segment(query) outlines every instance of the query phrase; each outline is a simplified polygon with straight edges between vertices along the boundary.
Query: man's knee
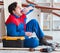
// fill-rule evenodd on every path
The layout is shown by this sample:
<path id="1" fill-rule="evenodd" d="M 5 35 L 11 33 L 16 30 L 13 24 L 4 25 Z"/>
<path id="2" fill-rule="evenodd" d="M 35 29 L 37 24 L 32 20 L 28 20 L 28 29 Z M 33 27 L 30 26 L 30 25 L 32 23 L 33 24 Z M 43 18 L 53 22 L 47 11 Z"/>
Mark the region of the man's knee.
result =
<path id="1" fill-rule="evenodd" d="M 24 43 L 24 46 L 29 48 L 33 48 L 38 46 L 39 44 L 39 40 L 36 38 L 29 38 L 31 39 L 26 39 Z"/>
<path id="2" fill-rule="evenodd" d="M 31 22 L 37 22 L 37 20 L 36 19 L 32 19 Z"/>

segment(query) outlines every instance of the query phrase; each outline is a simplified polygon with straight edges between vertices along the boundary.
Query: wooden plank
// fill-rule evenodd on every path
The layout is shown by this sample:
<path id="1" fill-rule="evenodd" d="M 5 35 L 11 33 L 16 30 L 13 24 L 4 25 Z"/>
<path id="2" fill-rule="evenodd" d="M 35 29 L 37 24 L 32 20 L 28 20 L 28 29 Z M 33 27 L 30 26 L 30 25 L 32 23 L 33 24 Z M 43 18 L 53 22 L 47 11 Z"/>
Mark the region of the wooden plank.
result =
<path id="1" fill-rule="evenodd" d="M 36 51 L 40 51 L 41 53 L 42 50 L 38 48 L 39 49 L 35 48 L 37 49 L 31 48 L 0 48 L 0 50 L 14 50 L 25 51 L 31 51 L 29 52 Z"/>
<path id="2" fill-rule="evenodd" d="M 3 1 L 0 1 L 0 5 L 3 5 L 4 4 Z"/>
<path id="3" fill-rule="evenodd" d="M 0 50 L 25 50 L 26 51 L 27 50 L 28 52 L 29 48 L 0 48 Z"/>
<path id="4" fill-rule="evenodd" d="M 51 13 L 59 17 L 60 17 L 60 14 L 58 14 L 54 12 Z"/>
<path id="5" fill-rule="evenodd" d="M 60 8 L 57 8 L 47 7 L 36 5 L 35 4 L 35 8 L 45 9 L 54 10 L 60 10 Z M 28 4 L 22 4 L 23 8 L 24 7 L 28 6 Z"/>
<path id="6" fill-rule="evenodd" d="M 60 10 L 60 8 L 56 8 L 48 7 L 40 6 L 36 4 L 35 3 L 30 1 L 31 0 L 26 0 L 28 3 L 33 4 L 34 4 L 36 8 L 47 9 L 56 10 Z"/>

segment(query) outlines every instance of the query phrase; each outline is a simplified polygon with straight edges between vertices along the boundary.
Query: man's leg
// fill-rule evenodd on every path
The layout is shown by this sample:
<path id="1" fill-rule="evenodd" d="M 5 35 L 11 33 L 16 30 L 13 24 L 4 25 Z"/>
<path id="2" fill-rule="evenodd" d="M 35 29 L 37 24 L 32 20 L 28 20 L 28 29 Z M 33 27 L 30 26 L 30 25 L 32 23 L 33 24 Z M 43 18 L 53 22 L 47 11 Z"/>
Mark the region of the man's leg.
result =
<path id="1" fill-rule="evenodd" d="M 38 46 L 39 46 L 39 40 L 37 38 L 33 37 L 31 38 L 25 39 L 24 42 L 24 47 L 29 48 L 34 48 Z"/>
<path id="2" fill-rule="evenodd" d="M 40 27 L 38 23 L 35 19 L 32 19 L 31 21 L 27 23 L 26 30 L 28 32 L 33 32 L 31 33 L 35 32 L 39 40 L 40 44 L 41 46 L 41 44 L 46 45 L 50 45 L 50 43 L 46 42 L 46 40 L 44 38 L 44 34 Z"/>
<path id="3" fill-rule="evenodd" d="M 34 31 L 39 39 L 44 37 L 44 34 L 41 29 L 38 23 L 35 19 L 33 19 L 27 23 L 26 30 L 28 32 L 32 32 L 33 33 Z"/>

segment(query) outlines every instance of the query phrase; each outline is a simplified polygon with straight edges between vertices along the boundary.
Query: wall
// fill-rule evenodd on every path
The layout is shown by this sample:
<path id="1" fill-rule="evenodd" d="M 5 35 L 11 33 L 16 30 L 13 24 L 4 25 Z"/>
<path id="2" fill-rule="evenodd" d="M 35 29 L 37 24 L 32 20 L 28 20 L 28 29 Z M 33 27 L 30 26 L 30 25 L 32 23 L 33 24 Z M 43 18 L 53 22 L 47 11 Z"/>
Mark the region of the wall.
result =
<path id="1" fill-rule="evenodd" d="M 0 5 L 0 36 L 7 34 L 5 32 L 5 23 L 4 12 L 3 5 Z"/>

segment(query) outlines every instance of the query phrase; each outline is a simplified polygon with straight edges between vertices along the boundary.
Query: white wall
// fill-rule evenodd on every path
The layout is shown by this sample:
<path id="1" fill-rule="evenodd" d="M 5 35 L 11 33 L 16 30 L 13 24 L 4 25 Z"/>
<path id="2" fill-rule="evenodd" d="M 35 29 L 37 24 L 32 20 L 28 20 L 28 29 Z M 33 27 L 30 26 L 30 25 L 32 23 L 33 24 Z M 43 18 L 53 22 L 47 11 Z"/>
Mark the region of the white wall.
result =
<path id="1" fill-rule="evenodd" d="M 5 32 L 5 23 L 4 12 L 3 5 L 0 5 L 0 11 L 1 9 L 0 14 L 0 36 L 7 34 Z"/>

